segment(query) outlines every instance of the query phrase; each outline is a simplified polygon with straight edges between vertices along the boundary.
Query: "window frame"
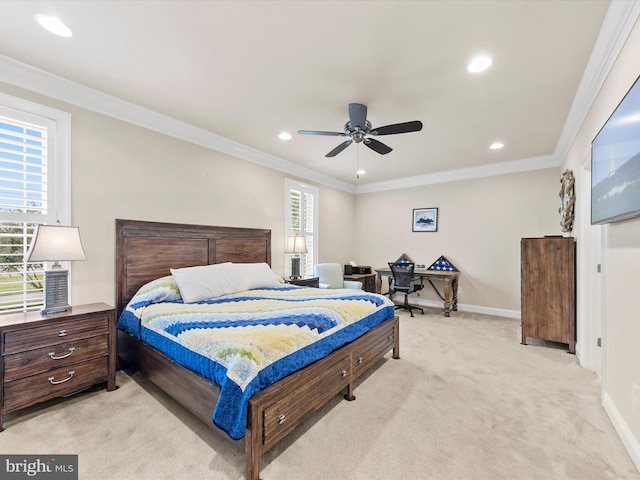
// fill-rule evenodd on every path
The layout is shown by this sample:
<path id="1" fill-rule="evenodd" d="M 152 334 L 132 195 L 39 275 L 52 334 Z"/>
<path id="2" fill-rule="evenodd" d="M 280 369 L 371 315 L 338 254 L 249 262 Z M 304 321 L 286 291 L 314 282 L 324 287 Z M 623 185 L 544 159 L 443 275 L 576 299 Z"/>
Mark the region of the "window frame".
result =
<path id="1" fill-rule="evenodd" d="M 46 201 L 46 214 L 39 214 L 24 212 L 0 212 L 0 225 L 7 223 L 42 224 L 54 224 L 58 222 L 62 225 L 71 225 L 71 114 L 51 107 L 20 98 L 8 95 L 0 92 L 0 115 L 8 119 L 40 126 L 46 128 L 47 132 Z M 43 303 L 43 298 L 38 302 L 29 302 L 23 297 L 22 306 L 14 309 L 0 310 L 0 312 L 23 311 L 39 308 Z M 62 266 L 71 272 L 71 262 L 62 262 Z"/>
<path id="2" fill-rule="evenodd" d="M 305 254 L 301 254 L 301 276 L 309 276 L 313 275 L 313 266 L 317 264 L 318 254 L 318 239 L 319 189 L 306 183 L 287 178 L 285 181 L 285 236 L 284 241 L 286 246 L 287 238 L 291 235 L 304 234 L 309 245 L 309 237 L 311 237 L 313 243 L 307 247 L 311 247 L 309 253 Z M 304 199 L 304 194 L 308 194 L 313 196 L 313 223 L 311 232 L 305 232 L 304 214 L 301 219 L 303 223 L 302 228 L 302 232 L 292 229 L 291 222 L 291 190 L 303 192 L 301 212 L 305 210 Z M 291 254 L 285 254 L 285 276 L 288 277 L 291 273 Z"/>

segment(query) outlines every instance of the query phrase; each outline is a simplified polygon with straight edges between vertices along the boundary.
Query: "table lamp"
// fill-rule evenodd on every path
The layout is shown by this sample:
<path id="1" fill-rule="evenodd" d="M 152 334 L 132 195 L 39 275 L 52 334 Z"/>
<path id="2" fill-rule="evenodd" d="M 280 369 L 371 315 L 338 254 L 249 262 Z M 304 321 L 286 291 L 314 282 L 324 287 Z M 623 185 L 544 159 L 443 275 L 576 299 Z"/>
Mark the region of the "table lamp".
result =
<path id="1" fill-rule="evenodd" d="M 293 254 L 291 260 L 291 274 L 290 279 L 296 279 L 301 278 L 300 271 L 300 258 L 299 254 L 308 252 L 306 245 L 306 240 L 304 236 L 298 235 L 294 235 L 288 237 L 287 245 L 284 253 L 289 253 Z"/>
<path id="2" fill-rule="evenodd" d="M 26 262 L 54 262 L 50 270 L 44 271 L 44 305 L 41 311 L 42 314 L 51 314 L 71 310 L 71 306 L 68 303 L 68 270 L 63 269 L 59 263 L 61 261 L 87 260 L 80 239 L 78 227 L 38 225 L 32 242 L 26 257 Z"/>

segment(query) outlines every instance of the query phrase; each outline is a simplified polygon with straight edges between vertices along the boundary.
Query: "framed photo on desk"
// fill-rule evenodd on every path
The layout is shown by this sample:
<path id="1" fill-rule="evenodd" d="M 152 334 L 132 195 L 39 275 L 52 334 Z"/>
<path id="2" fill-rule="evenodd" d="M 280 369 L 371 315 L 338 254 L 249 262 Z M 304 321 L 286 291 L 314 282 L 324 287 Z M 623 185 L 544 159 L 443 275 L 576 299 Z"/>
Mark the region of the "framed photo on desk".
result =
<path id="1" fill-rule="evenodd" d="M 413 232 L 437 232 L 438 214 L 438 208 L 420 208 L 418 209 L 413 209 Z"/>

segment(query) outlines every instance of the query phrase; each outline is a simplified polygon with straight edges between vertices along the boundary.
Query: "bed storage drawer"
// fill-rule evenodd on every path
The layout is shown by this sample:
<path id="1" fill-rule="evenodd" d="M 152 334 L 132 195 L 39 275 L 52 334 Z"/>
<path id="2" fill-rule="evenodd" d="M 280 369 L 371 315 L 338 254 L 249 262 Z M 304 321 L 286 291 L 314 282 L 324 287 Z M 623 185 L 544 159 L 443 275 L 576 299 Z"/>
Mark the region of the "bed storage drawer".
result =
<path id="1" fill-rule="evenodd" d="M 352 346 L 353 376 L 355 378 L 362 374 L 390 350 L 394 348 L 394 326 L 392 322 L 388 324 L 384 324 L 377 328 L 374 335 L 370 337 L 361 338 L 353 342 Z"/>
<path id="2" fill-rule="evenodd" d="M 285 387 L 295 390 L 295 395 L 287 395 L 279 400 L 264 408 L 263 428 L 263 443 L 268 448 L 289 433 L 297 424 L 300 419 L 307 413 L 318 409 L 349 384 L 351 377 L 351 357 L 347 354 L 328 363 L 322 359 L 306 368 L 313 370 L 318 370 L 310 375 L 301 376 L 298 372 L 285 379 Z M 309 378 L 314 378 L 310 383 Z"/>

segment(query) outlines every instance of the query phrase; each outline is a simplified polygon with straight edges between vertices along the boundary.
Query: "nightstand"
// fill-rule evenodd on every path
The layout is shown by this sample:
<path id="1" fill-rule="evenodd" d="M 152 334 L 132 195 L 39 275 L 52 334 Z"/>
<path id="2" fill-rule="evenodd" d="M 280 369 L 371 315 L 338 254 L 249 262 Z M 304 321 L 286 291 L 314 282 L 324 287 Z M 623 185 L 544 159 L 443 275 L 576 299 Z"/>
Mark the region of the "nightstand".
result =
<path id="1" fill-rule="evenodd" d="M 343 276 L 344 280 L 359 281 L 363 283 L 363 290 L 372 293 L 376 293 L 376 272 L 368 274 L 352 274 Z"/>
<path id="2" fill-rule="evenodd" d="M 48 315 L 42 315 L 36 312 L 0 315 L 0 342 L 1 349 L 0 372 L 0 432 L 3 428 L 2 423 L 4 414 L 48 400 L 82 390 L 105 381 L 107 392 L 116 389 L 115 376 L 116 357 L 115 310 L 104 302 L 72 307 L 71 311 Z"/>
<path id="3" fill-rule="evenodd" d="M 291 279 L 292 278 L 285 279 L 285 282 L 294 285 L 312 287 L 319 288 L 319 277 L 301 277 L 303 278 Z"/>

